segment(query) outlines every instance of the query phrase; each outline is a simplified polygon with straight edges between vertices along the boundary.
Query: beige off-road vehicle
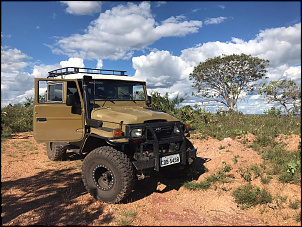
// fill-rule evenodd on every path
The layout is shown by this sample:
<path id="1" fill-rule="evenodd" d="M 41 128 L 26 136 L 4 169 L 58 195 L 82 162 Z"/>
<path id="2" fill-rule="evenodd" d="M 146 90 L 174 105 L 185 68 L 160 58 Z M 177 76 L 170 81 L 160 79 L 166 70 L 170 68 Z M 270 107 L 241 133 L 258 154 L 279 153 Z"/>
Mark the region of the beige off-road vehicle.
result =
<path id="1" fill-rule="evenodd" d="M 160 171 L 170 169 L 174 171 L 180 170 L 194 162 L 196 158 L 196 150 L 187 138 L 189 136 L 190 126 L 184 124 L 175 118 L 165 113 L 150 108 L 151 97 L 147 95 L 145 82 L 125 75 L 125 71 L 68 67 L 51 71 L 47 78 L 35 78 L 35 97 L 33 105 L 33 120 L 34 138 L 38 141 L 47 143 L 47 156 L 54 161 L 63 160 L 67 151 L 75 152 L 84 155 L 82 170 L 82 179 L 87 190 L 96 200 L 112 203 L 120 202 L 128 196 L 134 187 L 135 177 L 140 180 L 150 175 L 150 171 Z"/>

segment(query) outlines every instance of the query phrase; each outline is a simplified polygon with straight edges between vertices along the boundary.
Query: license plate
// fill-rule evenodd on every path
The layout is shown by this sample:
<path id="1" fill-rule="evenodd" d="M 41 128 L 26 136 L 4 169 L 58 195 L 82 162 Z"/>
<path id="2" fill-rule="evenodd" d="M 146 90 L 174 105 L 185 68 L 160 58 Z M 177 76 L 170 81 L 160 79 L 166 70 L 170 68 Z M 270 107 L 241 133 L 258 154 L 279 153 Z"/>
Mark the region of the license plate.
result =
<path id="1" fill-rule="evenodd" d="M 175 154 L 173 155 L 162 157 L 160 159 L 160 166 L 162 167 L 178 163 L 180 163 L 180 156 L 179 154 Z"/>

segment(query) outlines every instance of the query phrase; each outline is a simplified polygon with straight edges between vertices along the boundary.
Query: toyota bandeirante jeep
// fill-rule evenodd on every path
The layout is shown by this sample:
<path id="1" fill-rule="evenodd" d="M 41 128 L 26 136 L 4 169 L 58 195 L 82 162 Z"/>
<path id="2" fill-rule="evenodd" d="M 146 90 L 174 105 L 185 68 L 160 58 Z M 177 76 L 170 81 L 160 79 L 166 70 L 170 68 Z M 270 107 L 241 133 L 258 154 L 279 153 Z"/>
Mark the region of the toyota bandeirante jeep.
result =
<path id="1" fill-rule="evenodd" d="M 109 203 L 117 203 L 125 199 L 131 192 L 134 187 L 135 180 L 141 180 L 149 175 L 151 171 L 161 171 L 171 168 L 176 171 L 180 171 L 193 163 L 196 158 L 196 150 L 187 138 L 192 128 L 169 115 L 151 108 L 151 97 L 147 96 L 146 85 L 144 81 L 125 75 L 125 71 L 71 67 L 67 67 L 50 71 L 47 78 L 35 78 L 35 96 L 33 106 L 33 125 L 34 137 L 37 141 L 46 142 L 48 158 L 54 161 L 63 160 L 69 150 L 83 155 L 82 174 L 82 180 L 88 192 L 97 200 Z"/>

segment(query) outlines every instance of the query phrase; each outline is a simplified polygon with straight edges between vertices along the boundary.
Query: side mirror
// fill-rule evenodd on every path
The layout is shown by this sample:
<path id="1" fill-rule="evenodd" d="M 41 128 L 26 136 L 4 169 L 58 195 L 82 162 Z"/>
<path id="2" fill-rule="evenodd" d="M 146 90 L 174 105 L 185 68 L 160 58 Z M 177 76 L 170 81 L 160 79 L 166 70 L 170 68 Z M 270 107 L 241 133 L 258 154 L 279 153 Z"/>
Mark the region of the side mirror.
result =
<path id="1" fill-rule="evenodd" d="M 66 104 L 68 106 L 73 106 L 75 103 L 75 98 L 73 94 L 69 94 L 67 95 Z"/>
<path id="2" fill-rule="evenodd" d="M 149 106 L 151 105 L 151 96 L 146 97 L 148 98 L 146 101 L 146 105 Z"/>

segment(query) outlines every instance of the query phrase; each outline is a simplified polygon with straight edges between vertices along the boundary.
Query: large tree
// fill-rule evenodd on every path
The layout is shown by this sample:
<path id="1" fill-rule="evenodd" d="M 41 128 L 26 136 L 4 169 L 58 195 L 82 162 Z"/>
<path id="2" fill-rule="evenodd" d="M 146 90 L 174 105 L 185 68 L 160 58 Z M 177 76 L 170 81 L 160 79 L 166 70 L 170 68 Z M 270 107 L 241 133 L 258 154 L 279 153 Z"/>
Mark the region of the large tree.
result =
<path id="1" fill-rule="evenodd" d="M 299 111 L 301 107 L 301 84 L 296 84 L 293 80 L 289 79 L 279 79 L 281 80 L 271 81 L 267 84 L 265 83 L 260 87 L 258 89 L 258 93 L 262 95 L 264 95 L 265 99 L 270 103 L 278 103 L 282 105 L 288 114 L 292 112 L 299 112 Z"/>
<path id="2" fill-rule="evenodd" d="M 201 62 L 198 66 L 194 67 L 193 71 L 190 75 L 190 80 L 194 80 L 192 87 L 197 89 L 197 93 L 193 93 L 193 95 L 200 96 L 208 100 L 219 102 L 225 105 L 230 111 L 230 109 L 234 110 L 240 95 L 244 92 L 248 93 L 248 92 L 252 91 L 257 87 L 252 83 L 264 77 L 266 72 L 266 67 L 270 61 L 244 54 L 238 55 L 234 54 L 229 56 L 224 55 L 208 59 L 204 62 Z"/>

